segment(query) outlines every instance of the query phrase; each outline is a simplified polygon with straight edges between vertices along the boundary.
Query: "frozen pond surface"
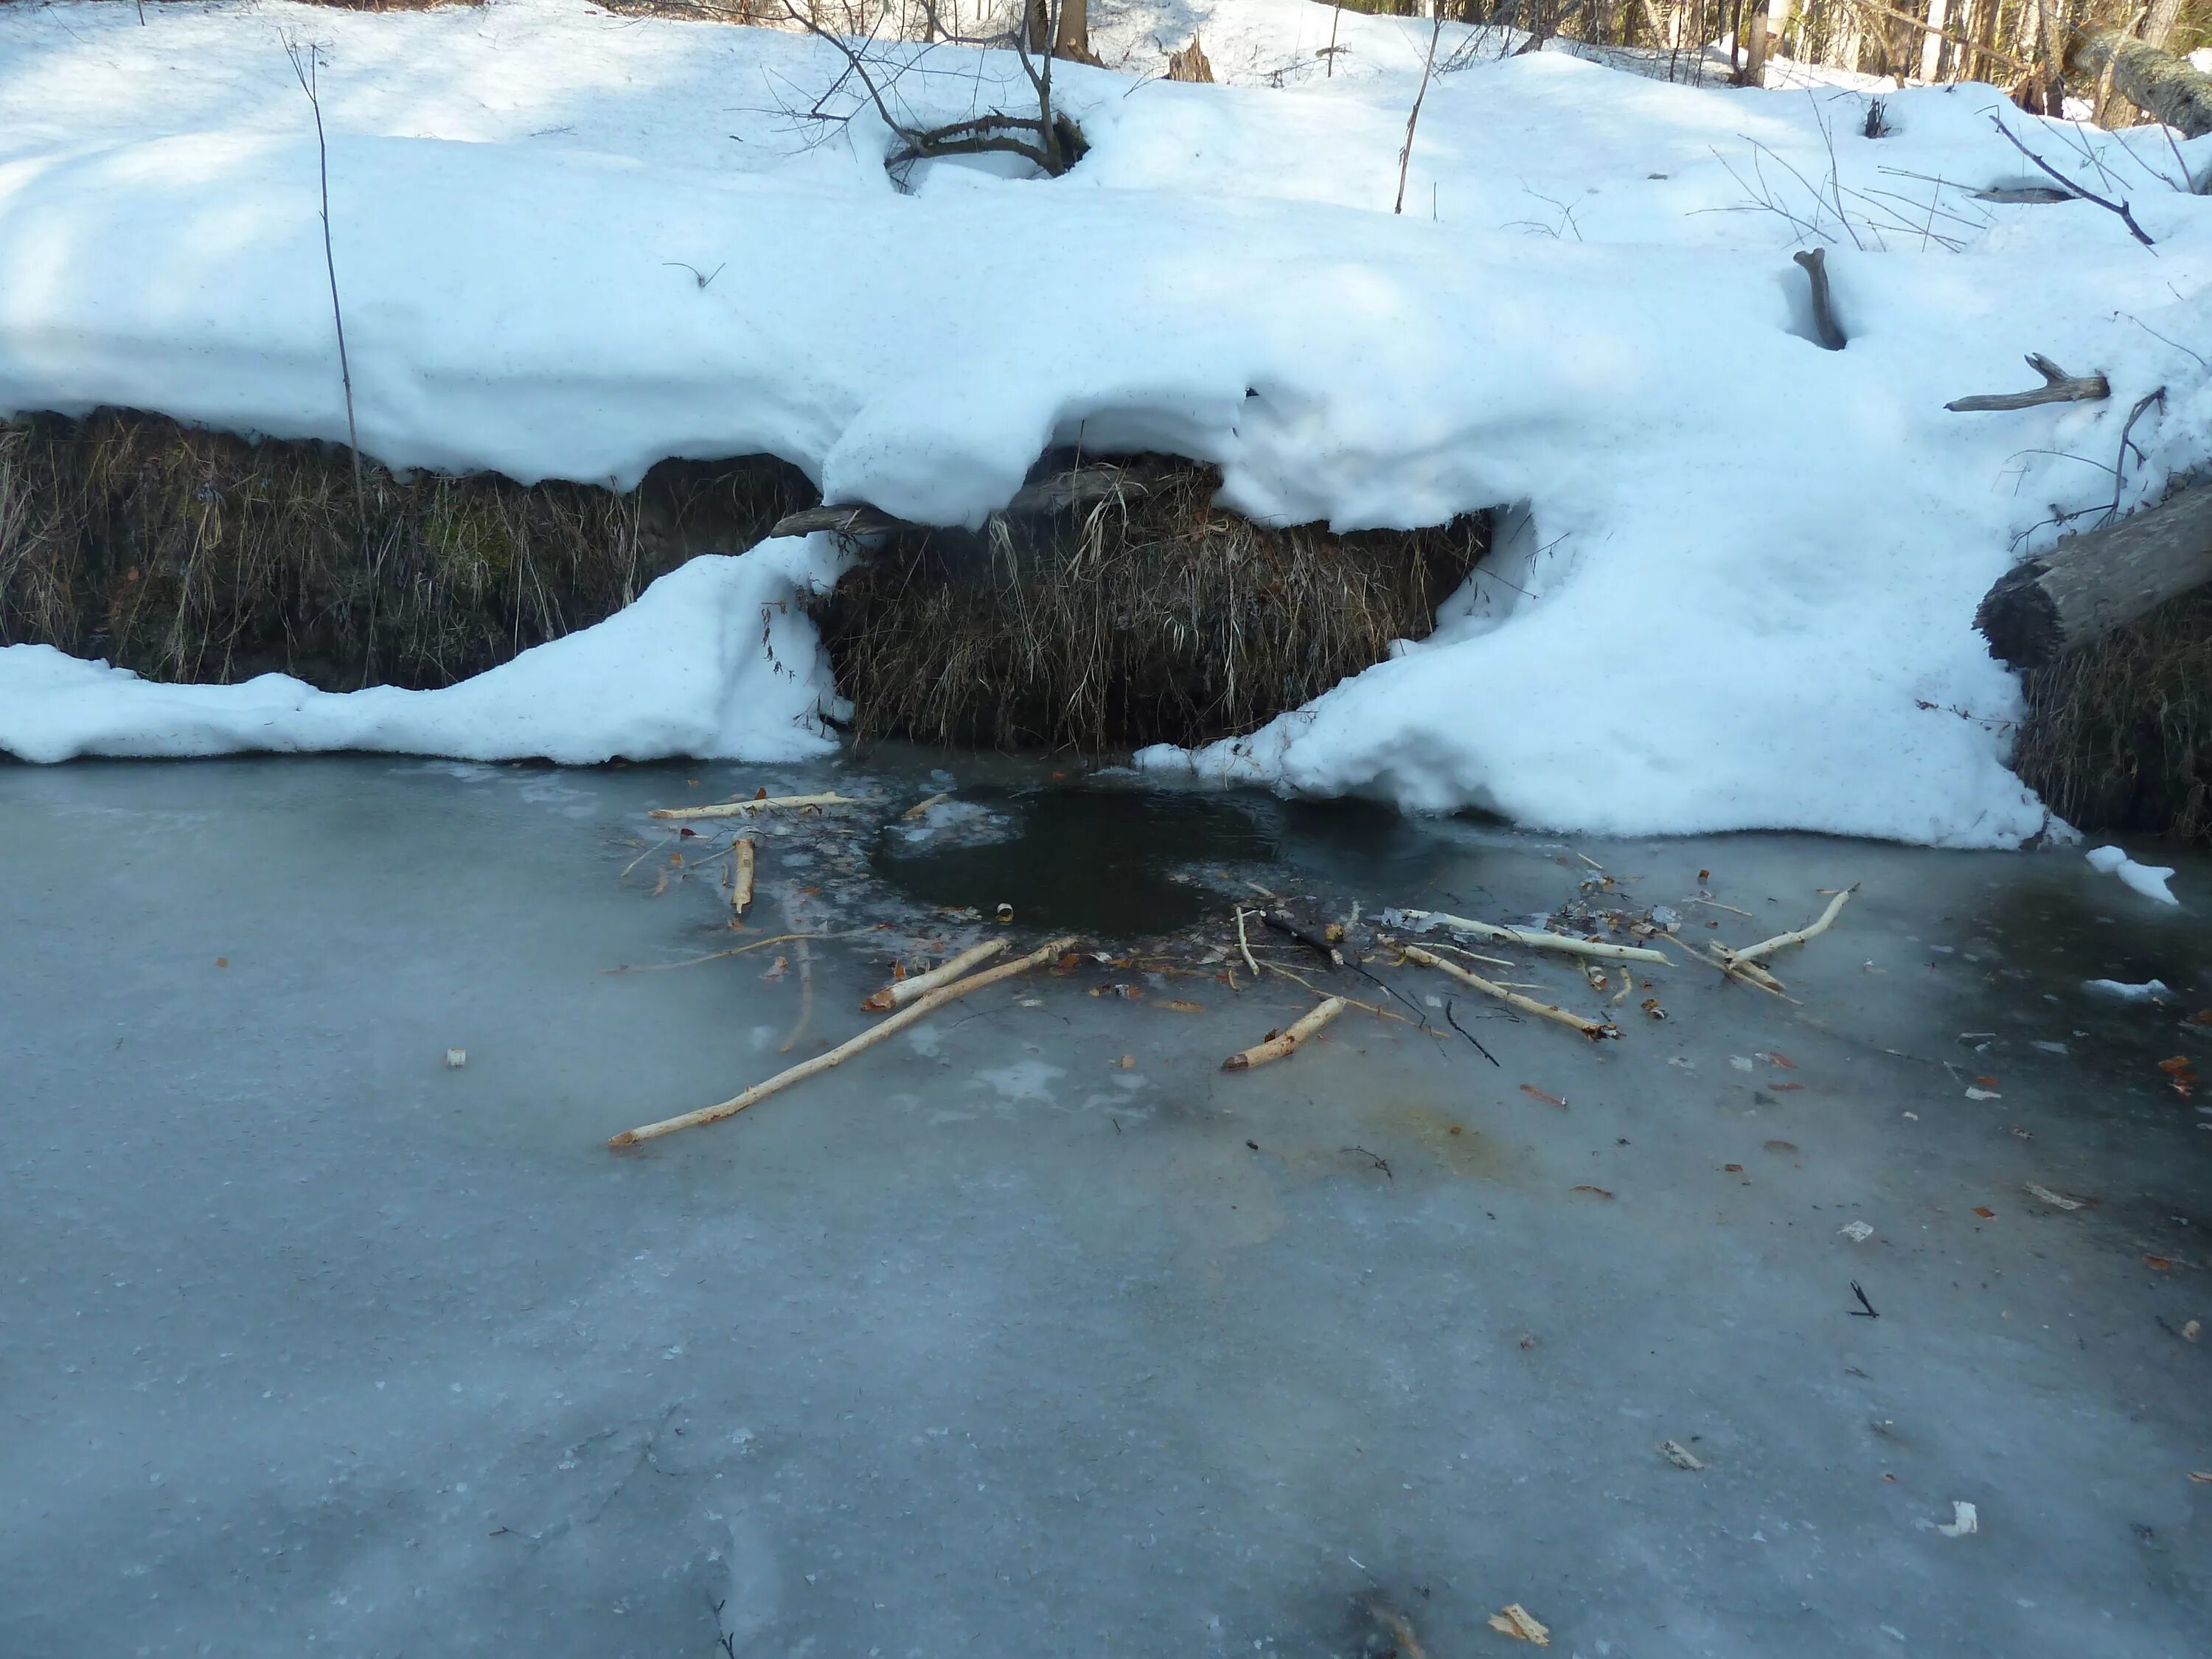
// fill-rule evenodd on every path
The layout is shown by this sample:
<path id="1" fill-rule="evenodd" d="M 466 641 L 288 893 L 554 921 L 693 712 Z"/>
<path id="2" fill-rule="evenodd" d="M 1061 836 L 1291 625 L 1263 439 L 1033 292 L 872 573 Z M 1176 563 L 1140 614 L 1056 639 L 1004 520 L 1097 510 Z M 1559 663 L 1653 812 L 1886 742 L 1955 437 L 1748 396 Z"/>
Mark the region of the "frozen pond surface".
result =
<path id="1" fill-rule="evenodd" d="M 884 959 L 866 937 L 813 945 L 811 1023 L 786 1058 L 804 987 L 767 951 L 663 972 L 605 973 L 729 947 L 715 888 L 642 880 L 665 864 L 647 805 L 870 782 L 903 805 L 940 786 L 894 756 L 879 768 L 556 770 L 349 759 L 0 769 L 0 1654 L 471 1656 L 787 1656 L 1381 1654 L 1376 1601 L 1403 1612 L 1431 1656 L 1520 1652 L 1485 1620 L 1521 1602 L 1565 1655 L 2203 1655 L 2211 1638 L 2212 1415 L 2212 1118 L 2156 1062 L 2212 1048 L 2181 1017 L 2212 1002 L 2204 862 L 2184 863 L 2174 913 L 2063 854 L 1957 855 L 1792 836 L 1606 845 L 1258 800 L 1231 820 L 1124 803 L 1102 849 L 1015 769 L 957 764 L 1006 825 L 963 830 L 990 855 L 908 884 L 928 903 L 994 902 L 966 884 L 1022 883 L 1022 939 L 1145 837 L 1273 885 L 1522 920 L 1571 899 L 1591 859 L 1734 944 L 1803 922 L 1827 884 L 1865 883 L 1832 933 L 1775 963 L 1801 1007 L 1678 968 L 1650 975 L 1669 1014 L 1600 1047 L 1454 999 L 1499 1066 L 1462 1043 L 1352 1016 L 1286 1063 L 1224 1075 L 1218 1061 L 1308 1006 L 1291 987 L 1163 980 L 1142 1002 L 1085 995 L 1107 969 L 995 988 L 736 1119 L 615 1156 L 608 1133 L 719 1098 L 854 1030 Z M 785 900 L 862 918 L 799 838 L 763 846 L 762 933 Z M 2174 1004 L 2101 1000 L 2082 981 L 2157 978 Z M 1522 973 L 1578 1007 L 1598 999 L 1556 963 Z M 1417 1001 L 1440 987 L 1413 969 L 1377 970 Z M 1964 1500 L 1979 1532 L 1942 1535 Z"/>

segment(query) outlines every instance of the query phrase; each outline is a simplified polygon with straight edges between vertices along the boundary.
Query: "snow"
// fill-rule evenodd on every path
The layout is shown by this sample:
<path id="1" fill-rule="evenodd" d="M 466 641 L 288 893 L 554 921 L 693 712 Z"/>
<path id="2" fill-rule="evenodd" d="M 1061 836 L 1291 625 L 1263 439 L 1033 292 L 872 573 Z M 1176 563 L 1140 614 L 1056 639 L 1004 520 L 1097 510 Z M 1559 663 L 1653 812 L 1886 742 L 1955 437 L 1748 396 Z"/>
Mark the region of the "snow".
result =
<path id="1" fill-rule="evenodd" d="M 526 651 L 507 663 L 449 688 L 423 691 L 383 687 L 333 695 L 275 673 L 230 686 L 167 685 L 38 645 L 0 649 L 0 748 L 30 762 L 54 762 L 81 755 L 176 756 L 345 750 L 434 754 L 480 761 L 542 757 L 568 764 L 744 753 L 761 760 L 793 760 L 833 748 L 817 712 L 830 692 L 810 626 L 793 607 L 803 589 L 829 584 L 836 556 L 825 537 L 768 541 L 741 556 L 703 556 L 653 583 L 636 602 L 602 624 Z"/>
<path id="2" fill-rule="evenodd" d="M 2212 207 L 2174 187 L 2175 149 L 2154 128 L 2107 135 L 2025 118 L 1984 86 L 1886 93 L 1887 137 L 1863 137 L 1868 97 L 1847 88 L 1748 92 L 1668 85 L 1553 52 L 1474 63 L 1430 86 L 1398 217 L 1396 166 L 1427 26 L 1282 0 L 1124 13 L 1170 47 L 1201 26 L 1218 64 L 1264 39 L 1292 60 L 1342 27 L 1337 74 L 1291 85 L 1185 86 L 1062 65 L 1056 83 L 1094 149 L 1056 182 L 939 164 L 897 191 L 881 121 L 804 118 L 844 66 L 821 42 L 787 33 L 605 16 L 573 0 L 503 0 L 483 9 L 380 15 L 270 5 L 10 8 L 0 23 L 0 407 L 76 411 L 114 404 L 280 436 L 342 438 L 311 124 L 278 34 L 322 42 L 332 227 L 363 447 L 392 465 L 629 483 L 658 458 L 778 453 L 842 499 L 934 522 L 980 522 L 1050 445 L 1170 450 L 1222 468 L 1225 505 L 1266 520 L 1404 527 L 1503 507 L 1504 543 L 1424 641 L 1248 739 L 1141 763 L 1317 795 L 1364 793 L 1426 811 L 1474 805 L 1548 829 L 1644 834 L 1788 826 L 1949 845 L 2016 846 L 2051 821 L 2003 763 L 2020 696 L 1968 623 L 1989 582 L 2103 493 L 2127 409 L 2161 385 L 2130 502 L 2212 452 L 2205 335 Z M 453 751 L 787 753 L 827 684 L 802 621 L 788 619 L 777 675 L 729 641 L 692 635 L 680 709 L 648 693 L 665 616 L 587 650 L 634 713 L 599 694 L 491 715 L 505 690 L 321 701 L 289 686 L 173 691 L 7 652 L 2 720 L 15 753 L 146 752 L 368 742 Z M 1964 190 L 2032 176 L 1988 119 L 1993 109 L 2072 177 L 2130 199 L 2155 252 L 2096 207 L 1987 204 Z M 964 116 L 1019 79 L 1011 57 L 936 46 L 894 91 L 931 119 Z M 2112 379 L 2112 400 L 2001 416 L 1947 415 L 1946 398 L 2022 385 L 2028 349 Z M 1815 348 L 1793 248 L 1824 240 L 1850 349 Z"/>
<path id="3" fill-rule="evenodd" d="M 2169 890 L 2167 883 L 2175 872 L 2172 866 L 2150 866 L 2133 861 L 2122 848 L 2110 845 L 2093 849 L 2085 854 L 2087 862 L 2100 873 L 2117 874 L 2124 884 L 2140 895 L 2169 904 L 2178 905 L 2179 902 Z"/>

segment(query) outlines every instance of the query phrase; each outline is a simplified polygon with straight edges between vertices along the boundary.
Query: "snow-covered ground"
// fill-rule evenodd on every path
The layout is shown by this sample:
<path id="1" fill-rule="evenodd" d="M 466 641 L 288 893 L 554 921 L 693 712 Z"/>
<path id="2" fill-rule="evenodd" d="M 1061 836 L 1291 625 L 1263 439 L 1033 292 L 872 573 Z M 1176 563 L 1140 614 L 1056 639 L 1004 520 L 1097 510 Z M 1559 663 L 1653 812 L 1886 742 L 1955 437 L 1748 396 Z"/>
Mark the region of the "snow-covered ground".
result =
<path id="1" fill-rule="evenodd" d="M 1338 73 L 1289 87 L 1182 85 L 1063 66 L 1058 84 L 1093 149 L 1065 179 L 1011 179 L 939 164 L 902 195 L 883 168 L 890 134 L 845 92 L 812 112 L 845 64 L 804 35 L 605 15 L 573 0 L 502 0 L 481 9 L 369 15 L 264 5 L 11 7 L 0 25 L 0 407 L 73 411 L 113 404 L 283 436 L 343 437 L 310 116 L 281 40 L 321 42 L 332 230 L 363 447 L 391 464 L 629 483 L 661 456 L 784 455 L 842 499 L 939 522 L 979 520 L 1050 444 L 1161 448 L 1221 465 L 1228 504 L 1264 520 L 1413 526 L 1483 506 L 1510 508 L 1508 544 L 1447 608 L 1437 634 L 1257 735 L 1194 757 L 1202 774 L 1440 808 L 1474 803 L 1544 826 L 1636 832 L 1789 826 L 1952 844 L 2016 844 L 2046 817 L 2002 764 L 2018 691 L 1969 627 L 1975 600 L 2059 510 L 2111 501 L 2119 427 L 2138 397 L 2166 387 L 2121 492 L 2131 502 L 2212 450 L 2205 358 L 2212 210 L 2179 183 L 2212 167 L 2212 143 L 2036 122 L 1979 85 L 1887 94 L 1877 138 L 1861 91 L 1685 88 L 1551 53 L 1473 63 L 1429 87 L 1398 216 L 1398 161 L 1428 26 L 1285 0 L 1155 13 L 1158 38 L 1201 27 L 1218 63 L 1269 29 L 1291 58 L 1342 28 Z M 589 741 L 549 742 L 545 708 L 511 738 L 516 752 L 788 754 L 829 684 L 796 617 L 768 666 L 663 603 L 611 650 L 561 659 Z M 19 648 L 0 653 L 0 748 L 55 755 L 330 743 L 379 721 L 327 714 L 297 686 L 159 690 Z M 914 115 L 951 119 L 1016 97 L 1013 59 L 937 46 L 895 88 Z M 2027 350 L 2111 378 L 2110 401 L 1992 416 L 1945 414 L 1946 398 L 2024 386 Z M 1972 191 L 2039 177 L 1992 126 L 1993 112 L 2064 173 L 2132 204 L 2153 249 L 2098 206 L 1990 204 Z M 390 743 L 483 755 L 482 708 L 438 693 Z M 1793 249 L 1825 242 L 1849 349 L 1818 349 Z M 624 729 L 608 714 L 651 659 L 683 704 Z M 744 604 L 787 605 L 801 578 L 785 549 L 750 555 Z"/>

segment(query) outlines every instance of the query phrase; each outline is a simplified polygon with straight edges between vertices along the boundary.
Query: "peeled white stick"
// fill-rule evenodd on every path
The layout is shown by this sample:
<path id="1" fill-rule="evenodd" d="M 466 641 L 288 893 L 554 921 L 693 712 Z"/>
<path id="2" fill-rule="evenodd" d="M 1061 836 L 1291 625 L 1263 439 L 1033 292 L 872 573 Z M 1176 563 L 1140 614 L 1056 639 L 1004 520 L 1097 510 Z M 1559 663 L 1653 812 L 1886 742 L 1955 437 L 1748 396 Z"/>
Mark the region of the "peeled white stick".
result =
<path id="1" fill-rule="evenodd" d="M 734 844 L 732 899 L 733 917 L 741 917 L 753 899 L 756 860 L 756 843 L 749 837 L 738 839 Z"/>
<path id="2" fill-rule="evenodd" d="M 1225 1071 L 1248 1069 L 1292 1054 L 1303 1041 L 1343 1012 L 1347 1004 L 1344 998 L 1330 996 L 1276 1036 L 1225 1059 L 1221 1068 Z"/>
<path id="3" fill-rule="evenodd" d="M 683 1115 L 623 1132 L 609 1139 L 610 1149 L 624 1148 L 686 1128 L 718 1121 L 817 1073 L 835 1067 L 848 1058 L 923 1018 L 939 1006 L 1047 962 L 1075 942 L 1073 935 L 1052 940 L 1024 957 L 939 988 L 826 1053 L 793 1066 L 726 1101 Z"/>
<path id="4" fill-rule="evenodd" d="M 649 817 L 665 820 L 693 820 L 747 816 L 772 810 L 795 810 L 860 804 L 854 800 L 834 793 L 811 795 L 759 798 L 695 807 L 651 810 Z"/>
<path id="5" fill-rule="evenodd" d="M 1782 984 L 1756 963 L 1741 963 L 1700 951 L 1693 943 L 1673 934 L 1661 934 L 1698 963 L 1713 967 L 1729 978 L 1778 996 L 1787 996 Z"/>
<path id="6" fill-rule="evenodd" d="M 1654 950 L 1575 938 L 1535 929 L 1521 929 L 1483 922 L 1446 914 L 1414 909 L 1399 909 L 1390 914 L 1416 926 L 1434 923 L 1454 933 L 1582 957 L 1649 962 L 1672 966 L 1671 959 Z"/>
<path id="7" fill-rule="evenodd" d="M 1437 969 L 1474 989 L 1494 997 L 1525 1012 L 1567 1025 L 1593 1042 L 1621 1035 L 1617 1027 L 1607 1023 L 1589 1020 L 1562 1008 L 1531 999 L 1499 986 L 1419 946 L 1406 946 L 1403 952 L 1407 958 Z"/>
<path id="8" fill-rule="evenodd" d="M 1855 883 L 1836 893 L 1820 916 L 1804 928 L 1781 933 L 1739 951 L 1723 951 L 1723 954 L 1731 969 L 1753 963 L 1784 947 L 1801 944 L 1827 930 L 1858 884 Z"/>
<path id="9" fill-rule="evenodd" d="M 902 1006 L 957 979 L 969 969 L 1007 949 L 1006 942 L 1002 937 L 981 943 L 952 957 L 934 969 L 902 980 L 895 981 L 871 994 L 860 1006 L 864 1011 L 880 1012 Z"/>

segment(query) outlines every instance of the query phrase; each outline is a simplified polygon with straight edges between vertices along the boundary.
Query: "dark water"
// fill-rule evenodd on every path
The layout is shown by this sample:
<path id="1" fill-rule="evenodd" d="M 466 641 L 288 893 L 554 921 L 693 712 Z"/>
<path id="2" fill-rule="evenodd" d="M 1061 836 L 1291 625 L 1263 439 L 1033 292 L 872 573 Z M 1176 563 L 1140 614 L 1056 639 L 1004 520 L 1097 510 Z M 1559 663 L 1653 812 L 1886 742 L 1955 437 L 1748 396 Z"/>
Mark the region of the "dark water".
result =
<path id="1" fill-rule="evenodd" d="M 1192 865 L 1215 868 L 1274 860 L 1280 835 L 1267 804 L 1148 792 L 1067 787 L 998 793 L 969 791 L 962 799 L 1005 817 L 1011 833 L 985 844 L 909 843 L 888 827 L 878 844 L 872 864 L 878 875 L 911 897 L 934 905 L 974 908 L 988 916 L 1006 903 L 1024 927 L 1114 937 L 1153 935 L 1191 925 L 1220 904 L 1204 887 L 1183 878 Z"/>

